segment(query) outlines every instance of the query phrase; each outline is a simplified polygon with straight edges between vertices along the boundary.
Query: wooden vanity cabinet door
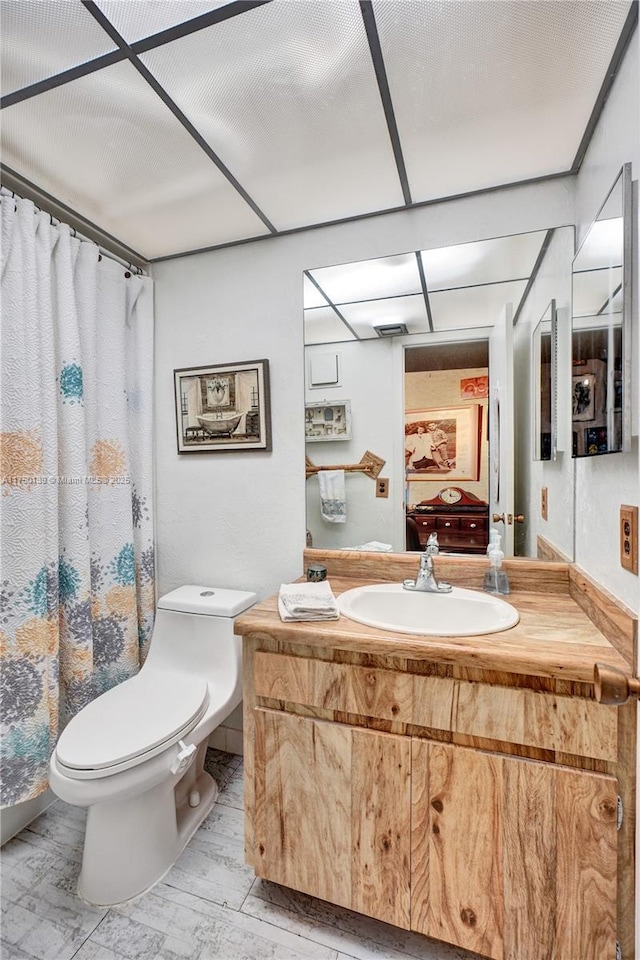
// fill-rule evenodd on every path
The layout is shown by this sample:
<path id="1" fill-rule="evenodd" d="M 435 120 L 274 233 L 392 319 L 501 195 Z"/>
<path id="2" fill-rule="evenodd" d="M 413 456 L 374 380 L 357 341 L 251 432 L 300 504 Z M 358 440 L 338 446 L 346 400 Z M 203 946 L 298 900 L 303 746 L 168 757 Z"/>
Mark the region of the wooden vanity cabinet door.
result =
<path id="1" fill-rule="evenodd" d="M 617 827 L 616 822 L 617 781 L 613 777 L 414 738 L 412 752 L 412 929 L 498 960 L 616 960 Z"/>
<path id="2" fill-rule="evenodd" d="M 410 789 L 411 739 L 261 708 L 255 709 L 255 871 L 261 877 L 404 928 L 409 929 L 410 889 Z"/>

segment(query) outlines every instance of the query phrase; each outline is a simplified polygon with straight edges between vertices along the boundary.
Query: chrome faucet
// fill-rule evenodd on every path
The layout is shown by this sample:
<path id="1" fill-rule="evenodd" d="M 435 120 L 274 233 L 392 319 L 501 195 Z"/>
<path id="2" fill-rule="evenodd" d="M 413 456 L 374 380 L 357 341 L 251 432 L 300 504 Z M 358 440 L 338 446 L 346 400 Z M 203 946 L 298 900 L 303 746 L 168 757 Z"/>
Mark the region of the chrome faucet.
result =
<path id="1" fill-rule="evenodd" d="M 438 535 L 434 532 L 429 536 L 425 550 L 420 559 L 420 565 L 416 580 L 404 580 L 403 585 L 404 589 L 412 591 L 442 593 L 450 593 L 452 589 L 451 584 L 437 581 L 435 575 L 433 557 L 439 553 Z"/>

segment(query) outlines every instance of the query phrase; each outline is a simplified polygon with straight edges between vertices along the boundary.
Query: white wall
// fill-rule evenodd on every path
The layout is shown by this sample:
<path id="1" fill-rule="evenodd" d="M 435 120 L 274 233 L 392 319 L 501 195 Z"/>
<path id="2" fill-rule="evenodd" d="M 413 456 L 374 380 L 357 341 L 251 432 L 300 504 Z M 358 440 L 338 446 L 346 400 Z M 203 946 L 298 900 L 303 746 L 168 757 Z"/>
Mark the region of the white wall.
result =
<path id="1" fill-rule="evenodd" d="M 633 344 L 633 408 L 635 417 L 633 446 L 630 453 L 579 459 L 576 463 L 576 508 L 581 521 L 576 525 L 576 562 L 609 590 L 636 611 L 640 610 L 640 590 L 638 577 L 624 570 L 619 563 L 619 508 L 621 504 L 640 504 L 638 434 L 638 379 L 640 371 L 638 333 L 638 261 L 636 249 L 633 261 L 634 278 L 632 285 L 634 300 L 632 307 Z M 588 149 L 576 182 L 576 219 L 578 244 L 582 241 L 624 162 L 632 162 L 632 177 L 636 182 L 640 174 L 640 137 L 638 107 L 638 91 L 640 80 L 638 74 L 638 30 L 633 39 Z M 637 188 L 635 198 L 635 218 L 637 226 Z"/>
<path id="2" fill-rule="evenodd" d="M 335 549 L 348 546 L 357 546 L 373 540 L 388 544 L 399 550 L 404 550 L 404 543 L 394 543 L 393 512 L 403 508 L 403 487 L 393 475 L 393 439 L 398 429 L 398 413 L 392 375 L 394 354 L 392 340 L 373 339 L 364 341 L 308 346 L 305 351 L 306 363 L 314 354 L 332 352 L 340 354 L 341 384 L 335 388 L 307 389 L 306 402 L 350 400 L 352 413 L 352 440 L 307 442 L 306 454 L 316 465 L 357 464 L 367 449 L 386 461 L 380 475 L 389 480 L 389 497 L 377 498 L 375 494 L 375 482 L 365 474 L 353 472 L 345 475 L 347 518 L 346 523 L 334 523 L 323 520 L 320 513 L 319 483 L 316 475 L 306 480 L 307 526 L 311 532 L 314 546 Z"/>
<path id="3" fill-rule="evenodd" d="M 573 557 L 574 543 L 574 461 L 571 455 L 571 264 L 574 252 L 574 228 L 565 228 L 555 232 L 514 331 L 514 381 L 517 385 L 515 438 L 516 512 L 524 514 L 526 521 L 522 528 L 516 528 L 516 537 L 523 533 L 523 542 L 517 541 L 519 555 L 536 556 L 536 539 L 540 534 L 566 556 Z M 533 332 L 552 300 L 556 300 L 558 315 L 558 369 L 559 449 L 555 461 L 532 461 L 531 426 L 534 422 L 531 345 Z M 541 513 L 541 490 L 544 485 L 548 491 L 548 520 L 543 520 Z"/>
<path id="4" fill-rule="evenodd" d="M 252 589 L 263 597 L 275 591 L 281 581 L 296 578 L 302 571 L 301 556 L 305 541 L 303 301 L 302 274 L 303 269 L 573 223 L 573 177 L 509 188 L 472 197 L 159 263 L 154 266 L 156 301 L 156 434 L 158 582 L 160 593 L 186 582 Z M 273 453 L 176 454 L 172 370 L 178 367 L 264 358 L 270 359 L 273 433 Z"/>

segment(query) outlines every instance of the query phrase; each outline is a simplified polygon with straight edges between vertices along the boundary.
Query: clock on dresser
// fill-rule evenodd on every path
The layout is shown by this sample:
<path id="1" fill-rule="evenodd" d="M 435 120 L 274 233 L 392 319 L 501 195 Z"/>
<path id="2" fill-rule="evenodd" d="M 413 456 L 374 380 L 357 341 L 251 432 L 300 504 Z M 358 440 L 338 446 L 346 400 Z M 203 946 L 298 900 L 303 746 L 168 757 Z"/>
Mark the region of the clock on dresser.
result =
<path id="1" fill-rule="evenodd" d="M 444 551 L 480 554 L 485 553 L 488 542 L 489 516 L 489 504 L 479 499 L 476 495 L 456 486 L 447 485 L 440 490 L 432 499 L 421 501 L 407 511 L 407 516 L 412 518 L 417 526 L 421 548 L 425 547 L 430 534 L 436 531 L 440 548 Z"/>

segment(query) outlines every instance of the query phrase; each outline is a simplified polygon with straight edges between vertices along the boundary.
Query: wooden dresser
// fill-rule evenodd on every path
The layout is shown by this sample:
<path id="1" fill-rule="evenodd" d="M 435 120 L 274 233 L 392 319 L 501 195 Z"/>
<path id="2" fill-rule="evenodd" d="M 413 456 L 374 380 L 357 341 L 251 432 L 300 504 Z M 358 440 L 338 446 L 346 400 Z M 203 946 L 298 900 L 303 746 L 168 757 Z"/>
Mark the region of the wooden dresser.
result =
<path id="1" fill-rule="evenodd" d="M 429 536 L 432 532 L 437 532 L 440 548 L 446 551 L 484 554 L 488 543 L 489 517 L 489 504 L 457 486 L 446 486 L 434 498 L 422 501 L 406 512 L 407 516 L 413 519 L 417 525 L 421 547 L 425 547 Z"/>

